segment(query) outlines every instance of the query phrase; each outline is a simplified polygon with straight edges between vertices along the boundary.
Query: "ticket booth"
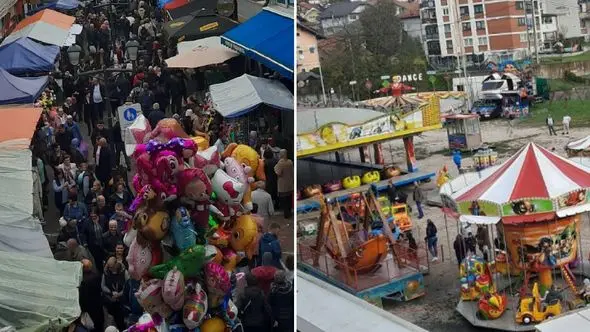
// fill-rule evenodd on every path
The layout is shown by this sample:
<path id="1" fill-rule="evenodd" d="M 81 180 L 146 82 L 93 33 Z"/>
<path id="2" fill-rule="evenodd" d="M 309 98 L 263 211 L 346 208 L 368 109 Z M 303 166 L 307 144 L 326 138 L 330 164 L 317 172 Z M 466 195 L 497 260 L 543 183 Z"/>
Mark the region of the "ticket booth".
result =
<path id="1" fill-rule="evenodd" d="M 449 145 L 449 149 L 454 150 L 470 151 L 479 148 L 482 143 L 482 139 L 480 126 L 479 115 L 475 114 L 453 114 L 445 117 L 445 124 L 447 131 Z"/>

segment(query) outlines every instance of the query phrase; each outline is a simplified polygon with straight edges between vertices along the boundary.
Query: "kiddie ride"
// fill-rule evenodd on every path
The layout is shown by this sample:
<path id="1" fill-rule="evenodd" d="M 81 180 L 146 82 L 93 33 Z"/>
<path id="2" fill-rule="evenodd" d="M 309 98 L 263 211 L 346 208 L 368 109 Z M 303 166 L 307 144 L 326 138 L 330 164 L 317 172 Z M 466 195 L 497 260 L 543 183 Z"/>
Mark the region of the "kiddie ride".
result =
<path id="1" fill-rule="evenodd" d="M 489 263 L 485 262 L 482 258 L 475 256 L 468 256 L 461 264 L 460 269 L 461 295 L 461 299 L 465 301 L 478 301 L 478 308 L 477 315 L 479 319 L 486 320 L 491 320 L 499 318 L 505 312 L 507 301 L 506 294 L 498 294 L 493 281 Z"/>
<path id="2" fill-rule="evenodd" d="M 538 284 L 534 283 L 532 292 L 532 296 L 529 296 L 521 298 L 516 315 L 516 322 L 520 324 L 528 325 L 528 324 L 541 322 L 546 319 L 549 319 L 562 313 L 562 307 L 561 302 L 558 298 L 548 303 L 542 303 L 541 297 L 539 293 Z"/>
<path id="3" fill-rule="evenodd" d="M 321 203 L 320 219 L 315 246 L 307 246 L 299 242 L 299 258 L 298 265 L 300 269 L 347 291 L 372 303 L 380 305 L 382 298 L 405 301 L 424 295 L 423 277 L 417 252 L 412 252 L 399 241 L 399 229 L 394 222 L 386 222 L 394 216 L 386 217 L 383 213 L 384 209 L 373 192 L 357 192 L 344 197 L 325 197 L 318 190 L 316 199 Z M 400 217 L 405 213 L 404 207 L 398 207 L 395 211 Z M 411 221 L 407 218 L 401 223 L 406 227 L 411 227 Z"/>

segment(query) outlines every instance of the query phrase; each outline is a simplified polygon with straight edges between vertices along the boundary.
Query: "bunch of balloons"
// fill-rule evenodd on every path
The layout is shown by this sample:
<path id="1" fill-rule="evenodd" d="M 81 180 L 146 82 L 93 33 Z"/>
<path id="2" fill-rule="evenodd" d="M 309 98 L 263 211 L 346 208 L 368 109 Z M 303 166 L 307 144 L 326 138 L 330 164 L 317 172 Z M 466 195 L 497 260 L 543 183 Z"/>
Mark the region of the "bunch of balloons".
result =
<path id="1" fill-rule="evenodd" d="M 251 258 L 258 245 L 257 241 L 262 222 L 258 216 L 251 214 L 252 206 L 250 198 L 251 183 L 256 179 L 263 180 L 263 165 L 256 151 L 245 145 L 231 144 L 221 153 L 214 147 L 208 147 L 204 139 L 188 137 L 175 119 L 163 119 L 155 129 L 142 135 L 145 143 L 137 145 L 133 156 L 137 171 L 132 183 L 138 195 L 129 209 L 134 214 L 133 223 L 126 233 L 124 240 L 129 247 L 128 261 L 130 277 L 141 281 L 136 297 L 145 311 L 144 316 L 128 331 L 170 331 L 170 326 L 177 330 L 199 330 L 203 332 L 220 332 L 230 331 L 239 325 L 236 308 L 231 298 L 232 284 L 229 279 L 242 258 Z"/>

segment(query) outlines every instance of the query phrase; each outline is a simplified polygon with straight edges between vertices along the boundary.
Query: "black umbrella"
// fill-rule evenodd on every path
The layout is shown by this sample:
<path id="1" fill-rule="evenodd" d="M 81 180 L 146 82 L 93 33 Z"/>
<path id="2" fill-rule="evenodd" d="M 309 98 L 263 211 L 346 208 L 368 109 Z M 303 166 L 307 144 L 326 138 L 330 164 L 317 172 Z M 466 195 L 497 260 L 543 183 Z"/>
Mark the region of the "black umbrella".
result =
<path id="1" fill-rule="evenodd" d="M 217 15 L 217 0 L 199 0 L 197 1 L 192 1 L 183 6 L 173 9 L 167 11 L 171 19 L 174 20 L 190 15 L 194 16 L 198 16 Z"/>
<path id="2" fill-rule="evenodd" d="M 201 16 L 197 17 L 189 16 L 185 16 L 179 19 L 167 23 L 164 27 L 164 32 L 168 40 L 175 42 L 190 41 L 215 36 L 219 36 L 234 27 L 238 25 L 238 23 L 228 18 L 216 15 L 214 16 Z"/>

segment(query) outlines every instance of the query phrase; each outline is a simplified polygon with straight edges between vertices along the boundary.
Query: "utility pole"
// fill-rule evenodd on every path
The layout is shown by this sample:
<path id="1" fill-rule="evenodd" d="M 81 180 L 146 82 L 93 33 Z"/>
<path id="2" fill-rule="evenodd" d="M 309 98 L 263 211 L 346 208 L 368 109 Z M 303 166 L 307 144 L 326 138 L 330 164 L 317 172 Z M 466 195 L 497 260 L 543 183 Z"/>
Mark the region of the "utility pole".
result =
<path id="1" fill-rule="evenodd" d="M 464 88 L 467 98 L 467 104 L 469 108 L 471 105 L 471 91 L 468 80 L 466 62 L 466 58 L 464 45 L 464 41 L 462 29 L 462 20 L 460 15 L 458 6 L 458 2 L 452 1 L 449 3 L 452 4 L 452 10 L 454 14 L 455 18 L 455 37 L 452 41 L 459 40 L 459 49 L 461 62 L 462 72 L 464 80 Z M 459 55 L 458 58 L 459 61 Z"/>
<path id="2" fill-rule="evenodd" d="M 535 0 L 531 0 L 532 8 L 532 17 L 533 29 L 534 37 L 535 57 L 535 63 L 539 65 L 539 58 L 538 49 L 539 49 L 538 45 L 537 34 L 536 15 L 536 7 L 534 1 Z"/>

